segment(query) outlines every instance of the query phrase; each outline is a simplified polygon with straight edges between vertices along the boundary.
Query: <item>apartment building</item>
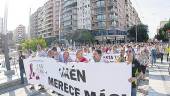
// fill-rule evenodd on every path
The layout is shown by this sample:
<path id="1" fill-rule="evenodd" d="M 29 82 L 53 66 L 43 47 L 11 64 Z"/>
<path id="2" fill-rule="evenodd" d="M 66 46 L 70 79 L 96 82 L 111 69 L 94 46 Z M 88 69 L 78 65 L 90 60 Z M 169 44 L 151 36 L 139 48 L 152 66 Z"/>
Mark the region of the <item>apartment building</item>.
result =
<path id="1" fill-rule="evenodd" d="M 77 30 L 78 29 L 77 14 L 77 0 L 61 0 L 61 28 L 62 34 L 61 32 L 62 38 L 65 38 L 65 36 L 70 34 Z"/>
<path id="2" fill-rule="evenodd" d="M 109 41 L 114 43 L 118 41 L 121 42 L 121 41 L 125 41 L 127 37 L 126 38 L 127 33 L 127 29 L 134 25 L 139 24 L 140 22 L 140 20 L 136 11 L 132 6 L 132 4 L 130 0 L 91 0 L 92 12 L 91 17 L 92 15 L 92 30 L 93 30 L 97 40 L 101 41 L 105 40 L 109 40 Z"/>
<path id="3" fill-rule="evenodd" d="M 25 26 L 21 25 L 20 25 L 15 29 L 14 34 L 14 38 L 16 43 L 20 43 L 22 41 L 26 38 L 26 31 Z"/>
<path id="4" fill-rule="evenodd" d="M 43 6 L 38 8 L 36 11 L 36 12 L 33 13 L 30 18 L 30 30 L 31 38 L 41 37 L 46 38 L 54 37 L 58 37 L 59 33 L 59 23 L 60 25 L 59 21 L 60 15 L 59 11 L 60 7 L 60 0 L 50 0 L 46 2 Z"/>
<path id="5" fill-rule="evenodd" d="M 125 41 L 127 34 L 127 30 L 132 26 L 141 23 L 139 16 L 132 4 L 130 0 L 49 0 L 41 7 L 35 12 L 31 15 L 31 37 L 36 37 L 41 36 L 45 38 L 58 36 L 61 31 L 61 37 L 64 39 L 66 35 L 68 36 L 72 33 L 79 29 L 85 29 L 92 30 L 92 31 L 95 36 L 97 40 L 101 41 L 106 40 L 110 40 L 111 42 L 120 41 Z"/>
<path id="6" fill-rule="evenodd" d="M 141 22 L 137 12 L 135 8 L 133 7 L 132 6 L 132 2 L 129 0 L 125 0 L 125 9 L 126 17 L 126 21 L 125 25 L 126 23 L 126 28 L 130 28 L 131 26 L 140 24 Z"/>
<path id="7" fill-rule="evenodd" d="M 86 29 L 91 30 L 91 11 L 90 0 L 77 0 L 77 15 L 78 29 Z"/>
<path id="8" fill-rule="evenodd" d="M 36 12 L 33 13 L 30 17 L 30 37 L 33 38 L 37 38 L 39 36 L 38 31 L 38 14 L 41 9 L 39 7 Z"/>
<path id="9" fill-rule="evenodd" d="M 119 12 L 118 5 L 118 1 L 116 0 L 91 0 L 92 12 L 92 30 L 93 30 L 97 40 L 102 41 L 107 39 L 111 39 L 115 40 L 116 37 L 118 37 L 117 31 L 119 30 L 115 28 L 119 28 L 119 21 L 118 16 L 119 18 L 118 10 Z M 121 35 L 121 32 L 120 33 Z"/>

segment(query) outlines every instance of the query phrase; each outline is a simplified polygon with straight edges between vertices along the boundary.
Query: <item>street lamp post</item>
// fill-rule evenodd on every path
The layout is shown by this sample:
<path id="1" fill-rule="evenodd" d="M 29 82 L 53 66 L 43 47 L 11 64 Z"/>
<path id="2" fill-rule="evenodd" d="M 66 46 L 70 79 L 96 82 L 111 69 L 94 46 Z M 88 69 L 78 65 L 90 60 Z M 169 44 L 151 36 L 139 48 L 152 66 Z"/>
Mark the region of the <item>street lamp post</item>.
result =
<path id="1" fill-rule="evenodd" d="M 8 39 L 7 34 L 8 36 L 7 31 L 7 23 L 8 9 L 8 2 L 6 2 L 5 6 L 4 19 L 4 26 L 3 30 L 4 40 L 4 47 L 5 61 L 7 70 L 10 70 L 10 64 L 9 59 L 9 55 L 8 52 L 9 54 L 8 45 Z"/>
<path id="2" fill-rule="evenodd" d="M 58 16 L 59 20 L 59 35 L 58 33 L 59 37 L 58 40 L 59 38 L 59 43 L 60 45 L 61 37 L 61 22 L 60 24 L 61 20 L 61 15 L 60 17 L 61 13 L 61 0 L 59 3 L 59 18 Z"/>
<path id="3" fill-rule="evenodd" d="M 138 34 L 137 29 L 138 31 L 137 26 L 137 24 L 135 28 L 136 32 L 136 44 L 138 41 L 138 35 L 137 37 Z"/>
<path id="4" fill-rule="evenodd" d="M 5 5 L 4 16 L 4 26 L 3 30 L 4 34 L 3 32 L 4 36 L 4 48 L 5 62 L 6 67 L 7 71 L 5 71 L 5 75 L 9 78 L 6 79 L 11 80 L 12 78 L 13 73 L 14 75 L 14 70 L 11 70 L 11 68 L 9 60 L 9 55 L 8 42 L 7 26 L 7 22 L 8 12 L 8 4 L 9 0 L 7 0 Z"/>

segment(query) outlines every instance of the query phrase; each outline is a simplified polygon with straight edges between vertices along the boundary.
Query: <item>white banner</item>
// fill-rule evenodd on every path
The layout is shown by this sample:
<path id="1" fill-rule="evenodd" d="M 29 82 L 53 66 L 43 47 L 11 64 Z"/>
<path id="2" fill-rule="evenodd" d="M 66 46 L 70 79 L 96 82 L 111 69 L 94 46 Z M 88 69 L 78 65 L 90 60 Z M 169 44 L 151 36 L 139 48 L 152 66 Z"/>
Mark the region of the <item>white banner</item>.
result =
<path id="1" fill-rule="evenodd" d="M 115 62 L 120 55 L 121 54 L 105 54 L 101 57 L 104 59 L 108 61 L 109 62 Z"/>
<path id="2" fill-rule="evenodd" d="M 80 63 L 74 62 L 65 64 L 65 63 L 56 62 L 56 61 L 51 58 L 48 58 L 37 57 L 33 58 L 29 58 L 25 60 L 24 59 L 24 63 L 26 74 L 28 79 L 28 83 L 33 84 L 40 84 L 44 85 L 44 86 L 64 95 L 65 96 L 130 96 L 131 94 L 131 83 L 127 81 L 131 76 L 131 64 L 129 65 L 125 63 Z"/>

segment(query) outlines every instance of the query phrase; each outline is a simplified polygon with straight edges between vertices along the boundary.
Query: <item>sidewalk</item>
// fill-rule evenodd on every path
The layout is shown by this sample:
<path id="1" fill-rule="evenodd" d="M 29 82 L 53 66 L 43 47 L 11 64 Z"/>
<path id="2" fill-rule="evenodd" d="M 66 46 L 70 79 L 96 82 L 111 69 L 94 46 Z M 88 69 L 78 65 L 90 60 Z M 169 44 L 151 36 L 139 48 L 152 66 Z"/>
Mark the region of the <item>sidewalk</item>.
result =
<path id="1" fill-rule="evenodd" d="M 139 82 L 137 93 L 137 96 L 148 96 L 149 86 L 149 69 L 148 67 L 146 72 L 145 75 L 146 76 L 144 81 L 142 80 L 137 81 Z"/>
<path id="2" fill-rule="evenodd" d="M 15 73 L 12 77 L 11 79 L 14 80 L 19 79 L 17 78 L 21 78 L 20 77 L 19 73 L 20 75 L 19 65 L 15 65 L 17 66 L 13 65 L 12 64 L 11 69 L 15 71 Z M 8 80 L 7 76 L 4 75 L 4 71 L 6 71 L 6 68 L 0 68 L 0 84 L 7 82 L 8 82 Z"/>
<path id="3" fill-rule="evenodd" d="M 150 87 L 149 92 L 149 96 L 170 96 L 170 75 L 168 73 L 168 63 L 165 61 L 163 61 L 167 63 L 160 64 L 162 63 L 156 63 L 156 66 L 150 67 L 149 70 L 149 85 Z"/>
<path id="4" fill-rule="evenodd" d="M 53 94 L 51 90 L 47 89 L 47 92 L 39 92 L 38 89 L 38 85 L 35 90 L 30 90 L 29 87 L 30 89 L 30 85 L 24 84 L 26 85 L 19 84 L 21 85 L 18 85 L 14 87 L 6 89 L 3 91 L 7 91 L 2 94 L 1 95 L 1 90 L 0 92 L 0 96 L 60 96 L 56 94 Z"/>

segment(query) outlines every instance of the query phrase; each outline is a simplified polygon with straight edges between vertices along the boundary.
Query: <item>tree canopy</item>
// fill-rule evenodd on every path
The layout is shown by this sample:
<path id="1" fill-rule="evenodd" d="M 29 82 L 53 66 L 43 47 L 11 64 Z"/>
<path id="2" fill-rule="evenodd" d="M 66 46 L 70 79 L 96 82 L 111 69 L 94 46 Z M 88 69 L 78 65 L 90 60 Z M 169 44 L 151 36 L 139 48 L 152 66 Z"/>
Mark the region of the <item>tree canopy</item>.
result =
<path id="1" fill-rule="evenodd" d="M 136 26 L 137 28 L 137 41 L 140 42 L 145 42 L 149 39 L 148 30 L 148 26 L 143 24 L 138 24 L 140 25 L 135 26 L 137 25 L 132 26 L 128 31 L 128 36 L 131 40 L 135 40 L 136 38 Z"/>
<path id="2" fill-rule="evenodd" d="M 67 35 L 67 39 L 71 39 L 75 41 L 80 41 L 81 42 L 82 41 L 91 42 L 95 40 L 94 36 L 93 36 L 89 30 L 82 29 L 80 30 L 76 30 L 74 33 Z"/>
<path id="3" fill-rule="evenodd" d="M 157 35 L 155 35 L 155 38 L 159 40 L 166 41 L 168 41 L 168 35 L 167 31 L 170 30 L 170 21 L 164 25 L 163 28 L 160 28 Z"/>
<path id="4" fill-rule="evenodd" d="M 34 39 L 30 39 L 22 41 L 20 45 L 21 45 L 22 49 L 22 50 L 26 50 L 31 49 L 32 51 L 36 51 L 37 49 L 37 45 L 39 45 L 43 48 L 47 47 L 47 44 L 44 38 L 38 38 Z"/>

